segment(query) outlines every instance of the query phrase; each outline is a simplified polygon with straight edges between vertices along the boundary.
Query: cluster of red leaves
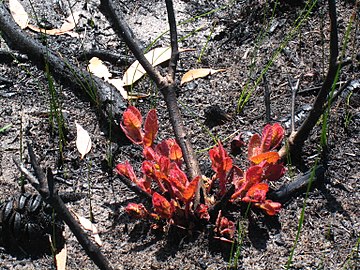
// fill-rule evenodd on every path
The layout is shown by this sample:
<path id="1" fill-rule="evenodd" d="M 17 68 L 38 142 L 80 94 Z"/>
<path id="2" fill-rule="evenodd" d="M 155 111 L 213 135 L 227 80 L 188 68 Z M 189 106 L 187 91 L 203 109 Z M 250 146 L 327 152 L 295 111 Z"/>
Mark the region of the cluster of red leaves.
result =
<path id="1" fill-rule="evenodd" d="M 239 201 L 251 203 L 262 209 L 269 215 L 274 215 L 279 212 L 282 204 L 265 199 L 269 188 L 268 182 L 278 180 L 284 175 L 285 171 L 283 164 L 279 163 L 280 155 L 274 151 L 279 145 L 283 139 L 284 135 L 284 130 L 279 124 L 275 123 L 274 125 L 267 124 L 262 132 L 262 136 L 255 134 L 251 137 L 248 147 L 248 158 L 250 162 L 250 166 L 244 173 L 240 168 L 233 164 L 232 160 L 228 155 L 219 141 L 218 147 L 215 147 L 209 151 L 210 158 L 212 162 L 212 168 L 216 173 L 212 180 L 219 179 L 220 196 L 226 192 L 226 184 L 229 182 L 235 186 L 235 191 L 231 197 L 231 202 Z"/>
<path id="2" fill-rule="evenodd" d="M 182 169 L 182 151 L 174 139 L 168 139 L 155 146 L 154 140 L 158 131 L 158 120 L 155 110 L 150 110 L 145 120 L 144 124 L 140 113 L 135 107 L 131 106 L 124 112 L 121 127 L 127 136 L 132 142 L 143 146 L 143 155 L 145 159 L 141 166 L 142 177 L 138 178 L 129 162 L 120 163 L 115 167 L 118 173 L 127 177 L 139 187 L 152 196 L 153 212 L 149 211 L 141 204 L 130 203 L 126 208 L 126 212 L 137 218 L 144 218 L 165 219 L 171 222 L 175 220 L 177 215 L 188 218 L 190 214 L 209 221 L 208 205 L 202 204 L 198 205 L 196 209 L 192 209 L 194 206 L 192 202 L 196 192 L 200 177 L 195 178 L 190 181 Z M 230 199 L 231 203 L 241 202 L 250 203 L 262 209 L 269 215 L 274 215 L 279 212 L 282 204 L 266 199 L 266 195 L 269 189 L 268 182 L 280 179 L 285 174 L 285 168 L 279 161 L 280 157 L 275 150 L 280 144 L 284 136 L 284 129 L 278 124 L 265 126 L 261 135 L 255 134 L 251 137 L 248 147 L 248 158 L 251 166 L 244 172 L 237 166 L 233 162 L 220 142 L 210 150 L 209 154 L 215 174 L 206 185 L 206 198 L 211 192 L 214 181 L 218 181 L 219 185 L 218 198 L 227 192 L 227 185 L 232 184 L 236 188 Z M 215 231 L 220 237 L 232 238 L 235 232 L 235 226 L 233 222 L 222 216 L 220 212 L 216 222 Z M 233 147 L 244 145 L 239 136 Z"/>
<path id="3" fill-rule="evenodd" d="M 154 140 L 158 130 L 158 120 L 155 110 L 150 110 L 146 118 L 143 130 L 142 127 L 143 121 L 140 113 L 137 108 L 131 106 L 124 112 L 121 127 L 125 134 L 132 142 L 143 146 L 143 155 L 145 159 L 142 164 L 141 169 L 143 176 L 138 178 L 129 162 L 120 163 L 116 167 L 116 171 L 120 174 L 125 176 L 146 192 L 152 195 L 152 200 L 154 213 L 149 213 L 143 205 L 131 203 L 126 207 L 126 211 L 132 216 L 140 218 L 145 218 L 152 217 L 156 219 L 162 218 L 165 219 L 172 219 L 174 213 L 184 209 L 186 217 L 189 214 L 191 201 L 195 194 L 200 177 L 194 179 L 189 181 L 186 175 L 181 168 L 182 162 L 182 153 L 180 148 L 174 139 L 169 139 L 162 141 L 159 145 L 154 145 Z M 151 185 L 154 180 L 158 187 L 154 190 L 154 186 Z"/>

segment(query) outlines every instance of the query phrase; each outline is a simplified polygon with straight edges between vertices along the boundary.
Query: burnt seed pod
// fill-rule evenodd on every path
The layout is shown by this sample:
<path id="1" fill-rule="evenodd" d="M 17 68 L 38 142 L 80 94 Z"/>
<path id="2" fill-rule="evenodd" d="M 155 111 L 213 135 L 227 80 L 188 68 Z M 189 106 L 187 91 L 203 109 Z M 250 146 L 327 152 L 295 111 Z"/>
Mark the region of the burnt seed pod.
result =
<path id="1" fill-rule="evenodd" d="M 41 208 L 43 204 L 43 200 L 42 200 L 41 196 L 34 194 L 31 198 L 29 202 L 29 211 L 33 213 L 34 213 L 38 212 Z"/>
<path id="2" fill-rule="evenodd" d="M 18 256 L 39 256 L 45 253 L 51 253 L 51 246 L 49 240 L 49 236 L 55 236 L 56 243 L 58 250 L 62 248 L 64 241 L 62 234 L 63 228 L 63 224 L 57 217 L 52 215 L 53 212 L 51 207 L 42 201 L 41 195 L 24 193 L 13 197 L 6 201 L 0 204 L 0 245 L 4 247 L 8 252 Z"/>

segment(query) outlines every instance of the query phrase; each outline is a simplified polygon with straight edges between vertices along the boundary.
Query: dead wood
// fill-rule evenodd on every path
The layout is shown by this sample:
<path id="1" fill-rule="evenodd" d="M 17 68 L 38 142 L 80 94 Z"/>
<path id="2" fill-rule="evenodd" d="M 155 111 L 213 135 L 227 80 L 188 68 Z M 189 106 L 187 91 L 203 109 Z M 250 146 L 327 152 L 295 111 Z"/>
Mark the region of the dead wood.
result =
<path id="1" fill-rule="evenodd" d="M 287 153 L 295 154 L 293 153 L 299 154 L 299 150 L 301 150 L 304 143 L 308 138 L 310 133 L 323 113 L 324 111 L 324 106 L 329 96 L 330 91 L 332 88 L 334 83 L 337 78 L 337 75 L 340 71 L 341 66 L 337 59 L 339 54 L 338 41 L 337 14 L 336 16 L 336 4 L 334 0 L 328 0 L 329 11 L 330 21 L 330 55 L 328 71 L 326 77 L 316 98 L 311 111 L 301 126 L 297 131 L 291 133 L 288 139 L 288 143 L 280 149 L 279 154 L 282 158 L 286 158 Z"/>
<path id="2" fill-rule="evenodd" d="M 31 146 L 27 145 L 31 163 L 35 173 L 35 176 L 26 169 L 23 163 L 19 162 L 14 156 L 13 160 L 18 168 L 25 176 L 36 190 L 37 190 L 44 200 L 47 203 L 54 209 L 59 216 L 69 227 L 80 243 L 91 260 L 101 269 L 108 270 L 112 270 L 113 268 L 96 245 L 91 241 L 67 208 L 60 197 L 54 189 L 52 172 L 48 168 L 47 178 L 37 161 Z"/>
<path id="3" fill-rule="evenodd" d="M 178 58 L 178 51 L 176 27 L 175 17 L 172 2 L 171 0 L 166 0 L 167 11 L 169 20 L 171 44 L 172 48 L 172 55 L 169 62 L 168 75 L 164 77 L 147 61 L 141 48 L 137 43 L 132 32 L 123 17 L 124 17 L 118 5 L 113 0 L 101 0 L 101 8 L 106 17 L 112 22 L 114 29 L 117 33 L 124 41 L 137 59 L 144 68 L 149 76 L 157 85 L 164 97 L 166 103 L 169 116 L 175 135 L 177 141 L 182 150 L 184 159 L 189 177 L 192 179 L 201 174 L 197 159 L 192 146 L 186 132 L 178 105 L 176 95 L 176 84 L 174 79 L 176 71 L 176 65 Z"/>
<path id="4" fill-rule="evenodd" d="M 310 184 L 312 187 L 316 185 L 324 178 L 325 168 L 322 166 L 317 166 L 317 167 L 308 171 L 302 175 L 298 176 L 296 179 L 289 183 L 285 184 L 278 189 L 273 191 L 269 192 L 267 196 L 268 198 L 278 202 L 284 203 L 305 191 Z"/>
<path id="5" fill-rule="evenodd" d="M 40 69 L 45 70 L 47 64 L 51 74 L 64 85 L 70 87 L 79 97 L 85 97 L 93 103 L 98 108 L 100 113 L 107 119 L 119 119 L 126 106 L 120 93 L 115 88 L 98 78 L 96 78 L 86 71 L 82 70 L 59 57 L 48 48 L 38 42 L 28 35 L 16 25 L 4 3 L 0 3 L 0 30 L 4 39 L 11 48 L 27 55 L 31 61 L 37 65 Z"/>

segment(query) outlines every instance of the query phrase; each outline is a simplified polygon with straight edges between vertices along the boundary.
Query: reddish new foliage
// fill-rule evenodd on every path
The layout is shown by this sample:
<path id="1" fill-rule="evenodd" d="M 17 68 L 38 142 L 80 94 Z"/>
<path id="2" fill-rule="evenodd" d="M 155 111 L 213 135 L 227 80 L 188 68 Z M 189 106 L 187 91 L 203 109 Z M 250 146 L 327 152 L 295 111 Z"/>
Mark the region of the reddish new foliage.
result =
<path id="1" fill-rule="evenodd" d="M 153 194 L 152 201 L 155 213 L 156 213 L 162 218 L 166 219 L 170 219 L 172 216 L 175 210 L 175 208 L 173 204 L 169 202 L 166 198 L 162 196 L 159 193 L 155 192 Z"/>
<path id="2" fill-rule="evenodd" d="M 233 239 L 236 230 L 235 223 L 226 218 L 227 217 L 222 216 L 222 211 L 220 210 L 218 214 L 217 220 L 216 220 L 214 232 L 218 235 L 219 235 L 219 238 L 224 241 L 230 242 L 232 242 L 227 239 Z"/>
<path id="3" fill-rule="evenodd" d="M 255 134 L 251 137 L 248 147 L 248 158 L 251 166 L 245 171 L 234 165 L 232 160 L 219 140 L 218 145 L 210 150 L 209 154 L 215 174 L 211 180 L 206 181 L 206 177 L 202 175 L 206 189 L 205 204 L 194 205 L 193 200 L 198 189 L 200 176 L 190 181 L 182 168 L 182 151 L 174 139 L 167 139 L 156 145 L 154 143 L 158 130 L 158 120 L 154 109 L 148 113 L 142 130 L 142 118 L 140 113 L 136 108 L 131 106 L 125 111 L 121 126 L 125 134 L 132 142 L 142 145 L 144 160 L 141 167 L 142 177 L 138 178 L 129 162 L 120 163 L 116 167 L 116 171 L 128 178 L 146 192 L 152 195 L 153 212 L 149 211 L 141 204 L 130 203 L 124 210 L 135 218 L 143 218 L 164 219 L 171 223 L 175 223 L 180 220 L 186 220 L 191 217 L 209 221 L 210 217 L 208 210 L 212 203 L 226 193 L 227 184 L 234 184 L 235 190 L 230 199 L 232 203 L 242 202 L 249 203 L 263 210 L 269 215 L 276 215 L 281 208 L 281 204 L 265 198 L 269 189 L 268 182 L 280 179 L 285 174 L 285 168 L 279 161 L 280 157 L 275 150 L 280 144 L 284 136 L 284 129 L 278 124 L 265 126 L 261 135 Z M 223 216 L 220 210 L 217 218 L 214 231 L 219 239 L 224 240 L 234 238 L 235 228 L 234 222 Z M 219 189 L 217 195 L 211 194 L 213 181 L 219 181 Z M 244 144 L 239 135 L 232 147 L 239 147 Z"/>
<path id="4" fill-rule="evenodd" d="M 142 119 L 141 115 L 137 108 L 133 107 L 135 106 L 129 106 L 123 115 L 123 120 L 121 124 L 121 127 L 125 134 L 133 143 L 137 144 L 141 144 L 142 142 L 143 136 L 143 132 L 141 131 Z"/>
<path id="5" fill-rule="evenodd" d="M 209 152 L 209 154 L 212 164 L 212 168 L 216 173 L 215 178 L 219 179 L 220 192 L 220 196 L 223 195 L 226 191 L 226 179 L 227 173 L 231 170 L 232 166 L 232 160 L 228 155 L 222 145 L 220 141 L 217 147 L 212 148 Z"/>
<path id="6" fill-rule="evenodd" d="M 126 213 L 127 213 L 131 216 L 135 218 L 142 219 L 147 218 L 149 214 L 146 209 L 144 205 L 143 204 L 129 203 L 125 209 Z"/>
<path id="7" fill-rule="evenodd" d="M 177 208 L 185 210 L 185 216 L 188 216 L 190 211 L 195 211 L 190 209 L 190 205 L 197 189 L 200 177 L 197 177 L 190 182 L 185 173 L 180 167 L 182 163 L 182 153 L 181 149 L 174 139 L 169 139 L 162 141 L 159 145 L 154 145 L 155 138 L 158 131 L 158 121 L 155 110 L 149 111 L 144 124 L 144 130 L 142 130 L 142 118 L 140 113 L 135 107 L 131 106 L 124 112 L 121 127 L 128 138 L 133 142 L 143 146 L 143 154 L 145 158 L 142 164 L 141 169 L 143 176 L 142 178 L 137 178 L 132 167 L 129 162 L 121 163 L 116 166 L 116 171 L 121 174 L 129 178 L 143 190 L 152 195 L 153 208 L 155 213 L 149 213 L 144 211 L 144 205 L 130 204 L 125 210 L 134 217 L 142 218 L 147 217 L 170 219 Z M 207 208 L 202 207 L 199 214 L 203 218 L 207 216 Z M 158 188 L 155 192 L 151 186 L 152 181 L 156 181 Z M 169 194 L 171 198 L 170 202 L 161 194 Z"/>
<path id="8" fill-rule="evenodd" d="M 250 140 L 248 147 L 248 159 L 250 160 L 256 156 L 260 154 L 266 153 L 275 150 L 280 144 L 284 137 L 284 129 L 277 123 L 276 123 L 272 125 L 269 124 L 264 127 L 261 138 L 258 134 L 254 134 Z"/>

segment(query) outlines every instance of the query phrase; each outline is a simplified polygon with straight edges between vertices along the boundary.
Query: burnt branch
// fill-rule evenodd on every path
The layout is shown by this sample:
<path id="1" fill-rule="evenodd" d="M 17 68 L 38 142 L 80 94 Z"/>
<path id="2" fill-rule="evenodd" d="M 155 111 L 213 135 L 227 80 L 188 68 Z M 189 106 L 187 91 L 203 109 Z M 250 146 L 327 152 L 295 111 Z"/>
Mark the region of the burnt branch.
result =
<path id="1" fill-rule="evenodd" d="M 164 77 L 147 61 L 140 47 L 137 43 L 128 25 L 123 18 L 123 15 L 118 5 L 117 5 L 111 0 L 101 0 L 101 8 L 105 14 L 112 23 L 115 30 L 118 34 L 125 42 L 136 58 L 144 68 L 150 77 L 157 85 L 164 97 L 172 126 L 178 143 L 182 150 L 184 159 L 189 177 L 192 179 L 202 174 L 201 173 L 198 162 L 189 139 L 187 137 L 180 111 L 178 105 L 176 95 L 176 84 L 174 79 L 176 70 L 176 65 L 178 58 L 178 51 L 176 27 L 175 16 L 173 8 L 173 4 L 171 0 L 166 0 L 171 37 L 172 55 L 170 60 L 168 76 Z"/>
<path id="2" fill-rule="evenodd" d="M 156 84 L 161 89 L 165 84 L 165 80 L 160 74 L 150 63 L 145 57 L 143 52 L 141 48 L 137 42 L 136 42 L 132 32 L 128 24 L 123 18 L 124 17 L 119 5 L 111 0 L 101 0 L 101 7 L 102 11 L 111 21 L 115 30 L 116 30 L 118 34 L 124 41 L 135 57 L 143 67 L 149 76 Z"/>
<path id="3" fill-rule="evenodd" d="M 59 195 L 48 188 L 49 184 L 53 181 L 52 174 L 50 168 L 48 171 L 47 178 L 39 165 L 33 152 L 32 147 L 28 144 L 28 150 L 30 157 L 31 163 L 34 169 L 36 177 L 32 174 L 25 168 L 24 164 L 18 161 L 17 158 L 13 157 L 13 160 L 18 168 L 20 170 L 42 197 L 46 203 L 48 203 L 56 212 L 63 221 L 67 224 L 82 246 L 87 254 L 94 262 L 100 269 L 108 270 L 112 270 L 113 268 L 104 256 L 98 247 L 91 241 L 67 208 L 62 200 Z"/>
<path id="4" fill-rule="evenodd" d="M 308 137 L 311 131 L 316 124 L 319 119 L 324 111 L 323 109 L 336 78 L 337 74 L 340 70 L 340 65 L 337 58 L 339 54 L 338 42 L 337 25 L 336 4 L 336 0 L 328 0 L 330 20 L 330 55 L 329 66 L 327 74 L 323 84 L 319 92 L 313 105 L 313 107 L 308 116 L 298 130 L 294 132 L 292 132 L 288 140 L 288 144 L 280 149 L 279 154 L 283 159 L 285 157 L 287 152 L 293 153 L 295 150 L 301 149 L 305 141 Z"/>
<path id="5" fill-rule="evenodd" d="M 120 92 L 110 85 L 98 78 L 93 77 L 89 72 L 82 70 L 59 57 L 48 48 L 43 45 L 29 36 L 17 26 L 4 3 L 0 3 L 0 30 L 4 39 L 11 48 L 17 50 L 22 53 L 28 55 L 29 59 L 41 69 L 45 70 L 47 65 L 49 67 L 51 74 L 65 85 L 71 87 L 79 97 L 85 97 L 101 110 L 99 111 L 105 119 L 119 119 L 123 111 L 126 107 Z"/>
<path id="6" fill-rule="evenodd" d="M 137 185 L 126 177 L 123 176 L 118 174 L 117 177 L 131 190 L 139 196 L 146 199 L 146 200 L 150 205 L 152 202 L 152 195 L 148 193 L 143 190 Z"/>
<path id="7" fill-rule="evenodd" d="M 303 193 L 307 188 L 310 183 L 312 187 L 319 184 L 324 178 L 325 168 L 322 166 L 317 166 L 317 167 L 308 171 L 302 175 L 298 176 L 295 180 L 280 187 L 279 189 L 269 192 L 268 198 L 278 202 L 284 203 L 288 201 L 289 199 L 293 198 L 297 195 Z"/>
<path id="8" fill-rule="evenodd" d="M 172 82 L 176 81 L 175 80 L 176 69 L 177 63 L 179 56 L 179 52 L 178 47 L 176 22 L 173 4 L 172 0 L 165 0 L 166 4 L 167 11 L 169 24 L 170 28 L 170 38 L 172 51 L 171 58 L 169 62 L 168 71 L 168 80 Z"/>

